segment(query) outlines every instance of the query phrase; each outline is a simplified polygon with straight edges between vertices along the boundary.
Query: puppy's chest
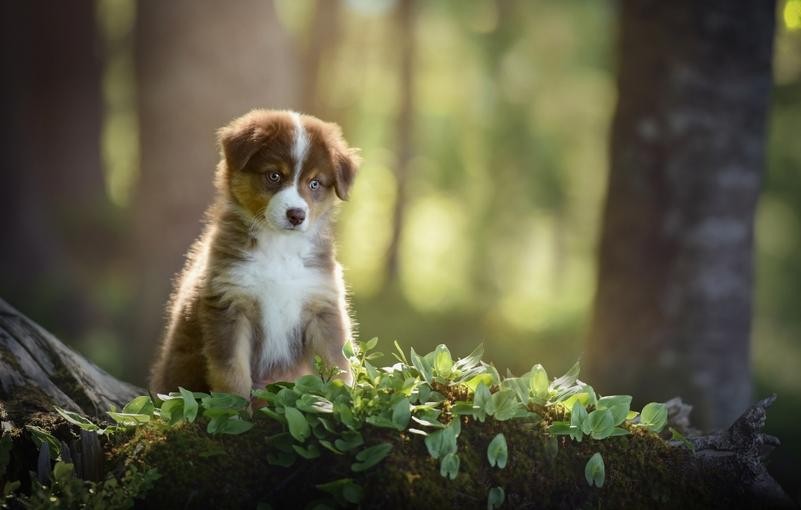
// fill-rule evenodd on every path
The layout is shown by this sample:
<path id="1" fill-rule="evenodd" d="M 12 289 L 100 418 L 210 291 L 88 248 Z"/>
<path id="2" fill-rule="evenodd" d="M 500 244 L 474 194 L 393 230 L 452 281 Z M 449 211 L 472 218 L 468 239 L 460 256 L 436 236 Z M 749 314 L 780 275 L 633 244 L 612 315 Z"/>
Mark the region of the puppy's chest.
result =
<path id="1" fill-rule="evenodd" d="M 223 279 L 233 300 L 241 299 L 253 313 L 249 318 L 254 323 L 254 353 L 259 359 L 255 360 L 262 370 L 292 364 L 299 353 L 303 324 L 304 307 L 313 298 L 331 292 L 331 285 L 325 274 L 318 269 L 304 265 L 304 252 L 302 248 L 277 246 L 254 249 L 249 258 L 234 265 Z"/>

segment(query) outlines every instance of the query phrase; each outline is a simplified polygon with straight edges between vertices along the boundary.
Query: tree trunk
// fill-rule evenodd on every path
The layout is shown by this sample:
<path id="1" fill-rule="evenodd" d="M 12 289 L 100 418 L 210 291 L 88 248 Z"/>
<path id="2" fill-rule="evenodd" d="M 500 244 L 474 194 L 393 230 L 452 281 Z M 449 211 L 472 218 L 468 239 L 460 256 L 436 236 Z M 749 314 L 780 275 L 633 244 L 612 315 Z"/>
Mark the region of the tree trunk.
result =
<path id="1" fill-rule="evenodd" d="M 399 271 L 400 247 L 408 200 L 409 169 L 413 151 L 414 113 L 414 68 L 416 47 L 415 38 L 415 16 L 416 4 L 414 0 L 401 0 L 398 5 L 397 18 L 398 41 L 400 49 L 399 60 L 399 103 L 395 126 L 395 134 L 397 158 L 395 167 L 396 187 L 396 194 L 392 218 L 392 223 L 389 246 L 387 250 L 384 285 L 386 289 L 396 283 Z"/>
<path id="2" fill-rule="evenodd" d="M 68 348 L 52 335 L 0 299 L 0 417 L 18 427 L 24 425 L 35 412 L 52 413 L 56 405 L 66 409 L 93 416 L 101 416 L 113 406 L 120 407 L 134 397 L 146 393 L 142 389 L 117 380 Z"/>
<path id="3" fill-rule="evenodd" d="M 0 9 L 0 64 L 4 71 L 0 86 L 0 149 L 3 155 L 0 195 L 0 225 L 4 249 L 0 249 L 0 294 L 14 296 L 34 318 L 47 321 L 62 335 L 74 341 L 86 336 L 86 324 L 100 325 L 106 310 L 91 297 L 98 287 L 97 277 L 108 264 L 114 236 L 108 220 L 113 212 L 106 196 L 100 156 L 101 110 L 101 59 L 96 32 L 95 3 L 89 0 L 56 3 L 38 0 L 2 2 Z"/>
<path id="4" fill-rule="evenodd" d="M 749 340 L 751 330 L 753 221 L 763 170 L 767 110 L 771 83 L 771 61 L 775 8 L 774 0 L 651 1 L 623 0 L 620 11 L 618 101 L 612 128 L 611 166 L 600 247 L 599 278 L 586 359 L 589 377 L 603 393 L 629 391 L 646 400 L 661 400 L 679 393 L 700 411 L 696 422 L 703 428 L 727 427 L 751 399 Z"/>

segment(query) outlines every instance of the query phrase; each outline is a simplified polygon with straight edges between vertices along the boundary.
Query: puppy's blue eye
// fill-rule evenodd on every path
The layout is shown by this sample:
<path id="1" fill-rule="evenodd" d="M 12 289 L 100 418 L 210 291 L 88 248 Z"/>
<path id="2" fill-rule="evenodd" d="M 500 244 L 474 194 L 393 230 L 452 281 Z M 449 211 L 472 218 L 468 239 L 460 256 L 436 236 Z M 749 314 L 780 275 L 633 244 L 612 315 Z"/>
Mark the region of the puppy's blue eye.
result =
<path id="1" fill-rule="evenodd" d="M 315 179 L 314 179 L 310 181 L 309 186 L 309 187 L 311 190 L 315 190 L 319 189 L 320 185 L 320 184 L 319 180 Z"/>
<path id="2" fill-rule="evenodd" d="M 280 182 L 281 178 L 281 174 L 277 172 L 270 172 L 268 176 L 268 178 L 271 182 L 276 183 Z"/>

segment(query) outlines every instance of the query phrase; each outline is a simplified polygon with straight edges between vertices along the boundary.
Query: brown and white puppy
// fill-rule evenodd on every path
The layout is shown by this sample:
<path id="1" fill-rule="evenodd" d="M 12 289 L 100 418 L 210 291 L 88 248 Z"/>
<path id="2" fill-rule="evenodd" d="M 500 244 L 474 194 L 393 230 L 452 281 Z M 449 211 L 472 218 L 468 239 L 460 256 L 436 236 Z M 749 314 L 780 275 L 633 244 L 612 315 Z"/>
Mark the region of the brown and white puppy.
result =
<path id="1" fill-rule="evenodd" d="M 347 145 L 338 126 L 313 117 L 286 111 L 253 110 L 218 131 L 222 157 L 216 171 L 217 200 L 208 212 L 207 228 L 192 248 L 168 309 L 170 317 L 162 349 L 152 371 L 151 390 L 157 392 L 175 391 L 179 386 L 198 391 L 219 391 L 249 396 L 251 389 L 276 380 L 290 380 L 310 372 L 314 354 L 345 371 L 342 377 L 350 382 L 349 363 L 342 353 L 342 345 L 352 335 L 341 269 L 335 258 L 332 233 L 335 203 L 346 199 L 358 166 L 356 151 Z"/>

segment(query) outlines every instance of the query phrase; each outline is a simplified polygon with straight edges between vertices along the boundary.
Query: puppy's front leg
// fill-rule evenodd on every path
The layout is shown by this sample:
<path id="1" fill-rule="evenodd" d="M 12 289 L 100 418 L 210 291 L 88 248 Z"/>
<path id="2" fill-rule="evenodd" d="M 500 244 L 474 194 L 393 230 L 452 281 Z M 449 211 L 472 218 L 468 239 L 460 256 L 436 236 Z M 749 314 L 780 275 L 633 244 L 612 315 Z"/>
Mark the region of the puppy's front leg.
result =
<path id="1" fill-rule="evenodd" d="M 342 352 L 343 345 L 348 339 L 351 333 L 350 328 L 350 320 L 345 310 L 333 303 L 316 303 L 307 310 L 307 322 L 304 332 L 304 343 L 306 347 L 308 358 L 312 359 L 314 355 L 318 355 L 328 364 L 340 368 L 344 372 L 338 377 L 348 384 L 352 384 L 352 374 L 349 361 Z"/>
<path id="2" fill-rule="evenodd" d="M 207 308 L 203 320 L 204 350 L 207 366 L 208 381 L 212 391 L 237 394 L 250 399 L 252 385 L 251 364 L 251 346 L 252 328 L 250 323 L 244 314 L 227 310 L 223 311 Z"/>

